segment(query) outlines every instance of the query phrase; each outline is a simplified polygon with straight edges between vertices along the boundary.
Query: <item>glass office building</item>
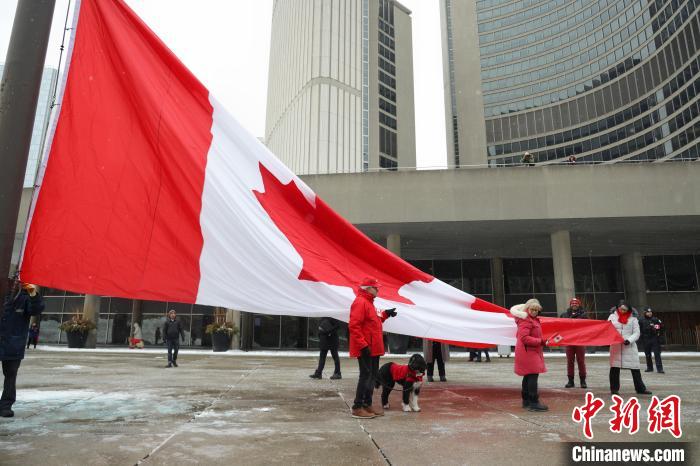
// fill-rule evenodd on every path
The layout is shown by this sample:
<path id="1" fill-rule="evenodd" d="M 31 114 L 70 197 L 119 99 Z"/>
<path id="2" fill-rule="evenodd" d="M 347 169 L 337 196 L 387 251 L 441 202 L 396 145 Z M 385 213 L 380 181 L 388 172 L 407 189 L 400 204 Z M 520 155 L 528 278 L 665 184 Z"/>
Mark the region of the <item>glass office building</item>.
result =
<path id="1" fill-rule="evenodd" d="M 58 76 L 57 70 L 52 68 L 45 68 L 42 77 L 33 128 L 23 186 L 26 188 L 35 186 L 34 184 L 39 164 L 42 156 L 43 144 L 48 132 L 51 113 L 51 106 Z M 0 77 L 3 73 L 4 65 L 0 64 Z"/>
<path id="2" fill-rule="evenodd" d="M 483 0 L 468 2 L 442 0 L 445 34 L 443 44 L 451 58 L 446 65 L 446 104 L 448 131 L 448 151 L 459 167 L 460 142 L 464 131 L 485 131 L 485 162 L 494 165 L 517 163 L 526 150 L 540 163 L 563 162 L 574 156 L 578 162 L 694 160 L 698 158 L 700 127 L 696 117 L 700 114 L 700 82 L 697 77 L 700 62 L 697 53 L 700 42 L 699 0 Z M 468 119 L 476 104 L 472 101 L 460 104 L 460 93 L 477 92 L 483 105 L 484 126 Z M 465 73 L 460 62 L 470 53 L 479 56 L 479 75 Z M 459 34 L 454 31 L 465 26 L 473 34 Z"/>

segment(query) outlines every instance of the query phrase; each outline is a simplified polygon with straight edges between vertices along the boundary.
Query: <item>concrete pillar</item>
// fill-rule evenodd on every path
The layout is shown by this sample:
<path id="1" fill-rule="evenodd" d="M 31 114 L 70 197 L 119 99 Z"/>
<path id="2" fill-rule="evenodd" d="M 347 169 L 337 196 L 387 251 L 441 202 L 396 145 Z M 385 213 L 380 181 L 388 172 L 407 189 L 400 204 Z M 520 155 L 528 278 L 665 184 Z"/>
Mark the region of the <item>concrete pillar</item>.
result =
<path id="1" fill-rule="evenodd" d="M 83 318 L 87 320 L 91 320 L 97 327 L 98 321 L 100 305 L 100 296 L 94 295 L 85 295 L 83 311 Z M 88 334 L 85 346 L 87 348 L 96 348 L 96 337 L 97 329 L 93 329 Z"/>
<path id="2" fill-rule="evenodd" d="M 396 255 L 400 257 L 401 255 L 401 236 L 398 234 L 389 234 L 387 238 L 387 249 Z"/>
<path id="3" fill-rule="evenodd" d="M 409 340 L 409 336 L 390 333 L 386 332 L 387 342 L 389 352 L 395 354 L 405 354 L 407 350 Z M 394 254 L 401 257 L 401 235 L 394 233 L 387 236 L 387 249 Z"/>
<path id="4" fill-rule="evenodd" d="M 491 273 L 493 294 L 494 304 L 501 306 L 505 306 L 504 274 L 503 271 L 503 260 L 499 257 L 495 257 L 491 259 Z"/>
<path id="5" fill-rule="evenodd" d="M 132 313 L 131 323 L 130 336 L 133 337 L 134 328 L 133 324 L 137 322 L 141 327 L 142 323 L 142 300 L 133 299 L 132 302 Z"/>
<path id="6" fill-rule="evenodd" d="M 551 234 L 551 242 L 555 283 L 557 310 L 557 314 L 563 314 L 568 307 L 569 300 L 575 296 L 575 284 L 574 280 L 571 249 L 570 236 L 569 231 L 564 230 L 555 232 Z"/>
<path id="7" fill-rule="evenodd" d="M 631 305 L 637 308 L 641 313 L 641 307 L 647 304 L 646 285 L 645 281 L 642 257 L 641 253 L 637 252 L 621 255 L 621 263 L 625 288 L 626 298 Z"/>
<path id="8" fill-rule="evenodd" d="M 241 311 L 232 309 L 226 309 L 226 322 L 234 324 L 239 331 L 240 332 L 232 337 L 230 348 L 233 349 L 238 349 L 240 344 L 241 320 Z"/>

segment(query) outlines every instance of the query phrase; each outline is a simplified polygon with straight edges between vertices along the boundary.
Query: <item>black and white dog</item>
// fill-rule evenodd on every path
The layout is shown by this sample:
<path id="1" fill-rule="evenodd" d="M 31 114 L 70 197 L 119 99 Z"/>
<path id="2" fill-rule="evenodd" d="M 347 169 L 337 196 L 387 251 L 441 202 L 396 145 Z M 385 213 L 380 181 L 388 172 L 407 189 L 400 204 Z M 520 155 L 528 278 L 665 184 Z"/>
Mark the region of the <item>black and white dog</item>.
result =
<path id="1" fill-rule="evenodd" d="M 388 397 L 395 385 L 398 384 L 403 388 L 402 404 L 404 413 L 412 411 L 416 412 L 421 411 L 418 402 L 423 376 L 426 369 L 426 362 L 422 355 L 418 354 L 413 354 L 409 360 L 408 365 L 402 365 L 391 362 L 384 364 L 380 369 L 378 375 L 378 379 L 375 383 L 375 388 L 383 387 L 381 398 L 383 409 L 389 409 Z"/>

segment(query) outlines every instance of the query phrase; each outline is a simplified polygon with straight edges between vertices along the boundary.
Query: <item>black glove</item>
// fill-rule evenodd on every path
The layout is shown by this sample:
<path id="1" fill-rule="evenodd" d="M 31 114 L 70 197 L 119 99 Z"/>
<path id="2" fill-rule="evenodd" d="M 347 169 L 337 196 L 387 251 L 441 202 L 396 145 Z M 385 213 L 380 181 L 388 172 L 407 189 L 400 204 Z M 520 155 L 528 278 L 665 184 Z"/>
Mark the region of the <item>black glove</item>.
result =
<path id="1" fill-rule="evenodd" d="M 388 317 L 396 317 L 397 315 L 396 308 L 389 308 L 391 309 L 386 309 L 385 312 L 386 313 Z"/>
<path id="2" fill-rule="evenodd" d="M 624 343 L 625 346 L 630 345 L 630 341 L 629 340 L 625 340 Z"/>
<path id="3" fill-rule="evenodd" d="M 364 357 L 370 357 L 371 355 L 370 351 L 369 346 L 365 346 L 365 347 L 361 349 L 361 356 Z"/>

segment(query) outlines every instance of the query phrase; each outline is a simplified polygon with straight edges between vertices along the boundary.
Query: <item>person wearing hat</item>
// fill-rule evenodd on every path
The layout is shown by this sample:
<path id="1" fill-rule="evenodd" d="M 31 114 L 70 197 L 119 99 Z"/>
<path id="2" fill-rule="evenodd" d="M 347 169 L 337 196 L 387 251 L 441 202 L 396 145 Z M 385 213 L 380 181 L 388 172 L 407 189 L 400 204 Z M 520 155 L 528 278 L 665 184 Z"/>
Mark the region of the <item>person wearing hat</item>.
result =
<path id="1" fill-rule="evenodd" d="M 548 407 L 539 402 L 538 387 L 538 375 L 546 372 L 543 354 L 543 348 L 548 343 L 543 337 L 541 325 L 538 315 L 543 309 L 538 299 L 531 299 L 524 303 L 511 307 L 510 312 L 515 318 L 517 327 L 514 368 L 514 372 L 522 377 L 522 393 L 523 407 L 531 411 L 547 411 Z"/>
<path id="2" fill-rule="evenodd" d="M 578 366 L 581 388 L 587 388 L 586 379 L 585 350 L 585 346 L 566 346 L 567 372 L 568 381 L 564 388 L 570 388 L 574 387 L 574 362 L 578 362 Z M 585 318 L 585 311 L 582 306 L 581 301 L 575 297 L 570 300 L 569 307 L 562 317 L 566 318 L 577 319 Z"/>
<path id="3" fill-rule="evenodd" d="M 622 299 L 618 304 L 617 309 L 610 315 L 608 319 L 624 339 L 624 343 L 610 345 L 610 369 L 609 376 L 611 394 L 619 394 L 620 384 L 620 370 L 623 368 L 631 370 L 634 386 L 637 393 L 651 395 L 652 393 L 646 387 L 643 382 L 640 370 L 639 357 L 636 342 L 640 337 L 640 329 L 638 321 L 631 311 L 631 307 Z"/>
<path id="4" fill-rule="evenodd" d="M 5 298 L 0 319 L 0 358 L 4 380 L 2 395 L 0 399 L 0 417 L 13 417 L 14 413 L 11 408 L 16 399 L 16 380 L 18 371 L 25 352 L 25 341 L 28 333 L 31 317 L 39 317 L 44 308 L 44 303 L 35 285 L 20 282 L 17 278 L 11 278 L 9 286 L 9 292 Z"/>
<path id="5" fill-rule="evenodd" d="M 379 359 L 384 353 L 383 330 L 383 322 L 390 317 L 397 316 L 395 308 L 383 310 L 375 309 L 374 300 L 379 291 L 380 284 L 376 278 L 367 277 L 361 281 L 356 293 L 356 297 L 351 306 L 348 324 L 349 336 L 349 350 L 350 356 L 358 359 L 359 373 L 355 399 L 352 408 L 352 417 L 368 419 L 383 415 L 381 408 L 372 408 L 372 401 L 374 382 L 378 379 Z"/>
<path id="6" fill-rule="evenodd" d="M 653 316 L 652 310 L 649 306 L 645 306 L 643 316 L 639 322 L 644 351 L 645 352 L 647 368 L 645 372 L 653 372 L 653 365 L 651 355 L 653 351 L 657 370 L 658 373 L 664 373 L 661 355 L 661 347 L 663 336 L 663 322 L 658 318 Z"/>

